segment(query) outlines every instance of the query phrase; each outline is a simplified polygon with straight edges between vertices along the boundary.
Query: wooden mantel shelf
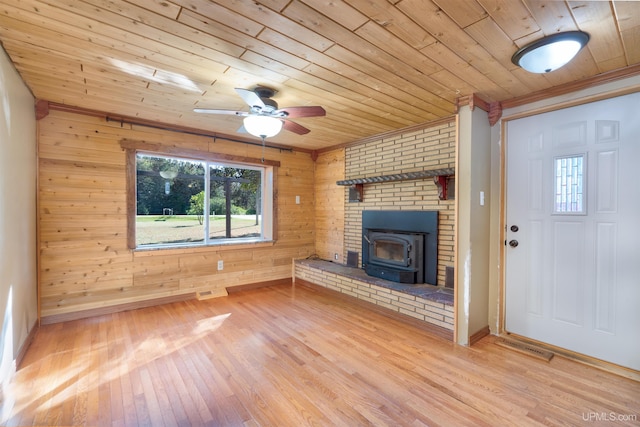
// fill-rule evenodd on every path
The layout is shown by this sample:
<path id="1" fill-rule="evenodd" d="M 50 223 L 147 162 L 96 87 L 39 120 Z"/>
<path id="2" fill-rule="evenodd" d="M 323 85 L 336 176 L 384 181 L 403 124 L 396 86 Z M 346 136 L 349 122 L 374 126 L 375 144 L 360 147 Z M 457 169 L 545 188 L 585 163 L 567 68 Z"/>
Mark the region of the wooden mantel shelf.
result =
<path id="1" fill-rule="evenodd" d="M 455 175 L 455 168 L 445 168 L 443 169 L 426 170 L 424 171 L 410 172 L 395 174 L 361 178 L 337 181 L 337 185 L 348 186 L 358 184 L 376 183 L 398 181 L 421 179 L 438 176 L 451 176 Z"/>
<path id="2" fill-rule="evenodd" d="M 363 184 L 379 183 L 399 181 L 424 179 L 434 177 L 434 181 L 439 190 L 439 197 L 442 201 L 448 199 L 447 194 L 448 178 L 455 175 L 455 168 L 445 168 L 441 169 L 436 169 L 421 171 L 376 176 L 336 181 L 336 185 L 350 186 L 354 189 L 358 196 L 356 201 L 362 201 Z"/>

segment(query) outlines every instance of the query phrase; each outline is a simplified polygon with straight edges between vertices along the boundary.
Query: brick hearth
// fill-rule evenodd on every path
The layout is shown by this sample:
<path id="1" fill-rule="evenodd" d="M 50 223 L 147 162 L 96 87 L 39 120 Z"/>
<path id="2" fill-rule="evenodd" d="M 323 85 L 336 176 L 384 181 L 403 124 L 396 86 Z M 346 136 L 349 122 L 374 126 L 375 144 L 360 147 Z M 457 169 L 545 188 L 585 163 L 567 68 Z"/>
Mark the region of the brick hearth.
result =
<path id="1" fill-rule="evenodd" d="M 453 289 L 425 284 L 420 285 L 396 283 L 368 276 L 362 269 L 350 267 L 328 261 L 312 259 L 294 260 L 294 271 L 295 277 L 320 286 L 339 292 L 416 319 L 453 331 L 454 323 Z"/>

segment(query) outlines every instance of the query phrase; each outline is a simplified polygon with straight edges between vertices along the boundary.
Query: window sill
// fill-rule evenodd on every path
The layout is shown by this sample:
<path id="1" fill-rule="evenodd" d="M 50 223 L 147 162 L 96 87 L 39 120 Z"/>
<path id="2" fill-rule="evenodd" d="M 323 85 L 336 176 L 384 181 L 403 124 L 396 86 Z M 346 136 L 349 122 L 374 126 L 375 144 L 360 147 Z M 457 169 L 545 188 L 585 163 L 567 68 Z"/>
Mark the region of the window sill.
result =
<path id="1" fill-rule="evenodd" d="M 274 246 L 275 241 L 270 241 L 249 242 L 235 243 L 229 243 L 213 245 L 200 245 L 173 247 L 159 247 L 139 248 L 132 250 L 134 257 L 143 257 L 161 255 L 172 255 L 187 254 L 205 252 L 213 252 L 250 249 L 268 247 Z"/>

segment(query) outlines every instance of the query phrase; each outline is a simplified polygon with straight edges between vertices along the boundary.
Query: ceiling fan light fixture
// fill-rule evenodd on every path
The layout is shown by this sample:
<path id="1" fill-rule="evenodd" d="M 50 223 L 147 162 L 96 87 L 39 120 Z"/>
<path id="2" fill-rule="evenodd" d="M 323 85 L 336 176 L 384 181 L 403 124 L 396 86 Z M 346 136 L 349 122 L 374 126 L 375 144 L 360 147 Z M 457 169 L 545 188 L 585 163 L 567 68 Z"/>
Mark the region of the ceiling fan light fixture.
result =
<path id="1" fill-rule="evenodd" d="M 589 34 L 581 31 L 570 31 L 550 35 L 529 44 L 518 50 L 512 57 L 513 63 L 532 73 L 547 73 L 555 70 L 565 65 L 573 59 L 582 48 L 586 45 L 590 38 Z"/>
<path id="2" fill-rule="evenodd" d="M 245 130 L 252 135 L 262 138 L 268 138 L 277 135 L 281 130 L 283 126 L 283 121 L 277 118 L 268 116 L 252 115 L 244 118 L 243 123 Z"/>

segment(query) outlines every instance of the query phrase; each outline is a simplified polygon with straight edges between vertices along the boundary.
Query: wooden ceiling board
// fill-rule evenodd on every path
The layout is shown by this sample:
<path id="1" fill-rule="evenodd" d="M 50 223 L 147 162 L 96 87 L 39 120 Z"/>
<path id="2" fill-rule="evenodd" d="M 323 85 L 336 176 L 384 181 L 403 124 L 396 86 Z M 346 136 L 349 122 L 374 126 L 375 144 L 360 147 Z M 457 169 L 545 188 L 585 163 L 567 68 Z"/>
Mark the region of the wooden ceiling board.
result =
<path id="1" fill-rule="evenodd" d="M 85 3 L 92 0 L 77 1 L 73 0 L 66 0 L 67 4 L 61 2 L 55 4 L 68 13 L 75 12 L 84 17 L 91 20 L 97 17 L 96 21 L 111 30 L 104 35 L 122 35 L 125 39 L 130 33 L 139 36 L 138 40 L 143 40 L 141 46 L 157 43 L 159 46 L 155 48 L 160 50 L 162 45 L 187 52 L 193 55 L 199 55 L 210 57 L 219 52 L 231 56 L 238 57 L 244 51 L 242 47 L 208 35 L 199 33 L 188 27 L 178 24 L 174 21 L 159 15 L 155 15 L 144 9 L 138 7 L 135 14 L 131 12 L 132 6 L 128 7 L 119 13 L 106 9 L 100 8 L 97 14 L 96 10 L 103 1 L 96 0 L 94 5 Z M 136 19 L 130 15 L 138 16 Z M 105 4 L 111 5 L 110 1 Z M 170 32 L 166 29 L 170 27 Z M 88 24 L 92 28 L 92 24 Z"/>
<path id="2" fill-rule="evenodd" d="M 499 62 L 505 65 L 518 81 L 523 83 L 524 87 L 523 92 L 533 92 L 544 89 L 549 83 L 544 75 L 530 73 L 517 66 L 510 61 L 513 54 L 518 48 L 513 42 L 492 19 L 487 17 L 466 27 L 465 31 L 482 46 L 487 46 L 487 51 Z M 475 90 L 474 93 L 480 93 L 480 90 Z M 495 97 L 490 100 L 496 100 Z"/>
<path id="3" fill-rule="evenodd" d="M 451 111 L 451 103 L 439 97 L 437 93 L 428 91 L 438 86 L 436 82 L 431 81 L 425 74 L 409 65 L 398 60 L 386 52 L 333 22 L 321 16 L 314 10 L 299 3 L 293 3 L 283 11 L 287 16 L 303 24 L 313 28 L 324 36 L 333 40 L 336 44 L 327 50 L 326 54 L 342 62 L 347 63 L 357 69 L 371 72 L 373 70 L 376 75 L 407 89 L 406 90 L 417 94 L 433 105 L 433 109 L 439 109 L 440 113 L 434 110 L 434 113 L 439 114 L 444 111 Z M 411 88 L 408 83 L 415 84 L 415 89 Z"/>
<path id="4" fill-rule="evenodd" d="M 225 7 L 214 2 L 180 2 L 184 9 L 181 8 L 180 14 L 173 19 L 179 22 L 186 14 L 193 15 L 197 15 L 201 17 L 207 17 L 212 21 L 218 22 L 227 27 L 232 28 L 251 37 L 255 37 L 263 31 L 266 26 L 252 19 L 243 16 Z M 146 4 L 146 0 L 137 0 L 134 1 L 142 7 Z"/>
<path id="5" fill-rule="evenodd" d="M 354 32 L 365 40 L 381 49 L 390 55 L 407 64 L 424 74 L 429 75 L 442 70 L 441 66 L 432 60 L 424 56 L 420 52 L 393 35 L 383 26 L 373 21 L 369 21 Z"/>
<path id="6" fill-rule="evenodd" d="M 468 82 L 460 78 L 450 71 L 444 69 L 440 71 L 432 74 L 431 73 L 431 78 L 440 83 L 440 84 L 449 88 L 450 96 L 453 96 L 457 98 L 461 97 L 463 93 L 477 93 L 480 89 L 476 87 L 471 86 Z"/>
<path id="7" fill-rule="evenodd" d="M 62 0 L 57 4 L 61 5 L 66 3 L 71 10 L 76 7 L 80 10 L 86 11 L 91 9 L 92 7 L 110 11 L 119 16 L 122 16 L 130 19 L 134 22 L 138 22 L 158 28 L 163 29 L 161 25 L 162 19 L 168 19 L 168 21 L 172 21 L 178 17 L 180 13 L 180 9 L 172 4 L 170 7 L 164 7 L 158 10 L 158 4 L 149 2 L 136 4 L 136 2 L 110 2 L 107 0 L 82 0 L 86 5 L 77 4 L 71 0 Z M 107 21 L 114 17 L 107 15 L 106 17 Z"/>
<path id="8" fill-rule="evenodd" d="M 414 97 L 418 100 L 411 105 L 422 103 L 429 110 L 424 112 L 429 116 L 443 114 L 451 110 L 453 104 L 440 97 L 434 93 L 430 92 L 425 87 L 411 86 L 409 79 L 420 80 L 421 76 L 417 75 L 407 77 L 389 70 L 351 51 L 336 45 L 326 53 L 339 61 L 348 63 L 364 75 L 371 73 L 379 79 L 379 84 L 372 87 L 391 87 L 387 92 L 394 96 L 401 93 L 405 93 Z"/>
<path id="9" fill-rule="evenodd" d="M 70 99 L 74 93 L 80 94 L 84 94 L 86 91 L 87 76 L 79 66 L 72 71 L 67 70 L 61 71 L 53 68 L 46 68 L 32 60 L 26 60 L 19 63 L 21 68 L 26 68 L 23 72 L 24 76 L 29 76 L 29 80 L 34 82 L 35 91 L 33 95 L 41 99 L 42 95 L 45 90 L 49 93 L 55 92 L 56 88 L 60 86 L 64 86 L 68 88 L 64 93 L 64 97 L 62 99 L 59 89 L 56 98 L 42 98 L 51 100 L 59 103 L 63 99 Z M 128 79 L 128 89 L 121 82 L 117 82 L 123 93 L 128 94 L 138 90 L 144 91 L 148 83 L 132 79 Z M 47 54 L 37 55 L 37 60 L 41 61 L 47 57 Z M 106 82 L 100 74 L 96 79 L 102 82 Z M 12 44 L 9 44 L 8 48 L 12 48 Z"/>
<path id="10" fill-rule="evenodd" d="M 576 2 L 572 1 L 568 3 L 575 20 L 582 31 L 589 33 L 598 31 L 599 37 L 589 41 L 586 49 L 588 49 L 598 65 L 599 72 L 604 72 L 613 70 L 622 67 L 626 62 L 621 36 L 614 22 L 616 22 L 611 4 L 606 2 L 582 1 Z M 596 30 L 600 28 L 608 28 L 608 31 Z"/>
<path id="11" fill-rule="evenodd" d="M 541 29 L 528 9 L 521 0 L 477 0 L 496 23 L 510 37 L 515 40 L 530 34 L 538 32 Z"/>
<path id="12" fill-rule="evenodd" d="M 336 74 L 318 67 L 311 66 L 311 70 L 316 77 L 325 78 L 320 83 L 334 94 L 342 108 L 334 106 L 342 111 L 349 111 L 352 107 L 355 113 L 362 112 L 363 119 L 371 114 L 387 118 L 391 116 L 395 117 L 396 123 L 406 123 L 407 126 L 412 123 L 424 121 L 424 117 L 416 113 L 424 108 L 420 99 L 403 92 L 396 92 L 391 96 L 384 95 L 380 90 L 387 87 L 379 86 L 370 87 L 349 78 L 341 79 L 332 79 Z M 286 82 L 290 87 L 300 87 L 299 82 Z M 305 88 L 311 93 L 313 88 L 318 86 L 309 86 Z M 385 85 L 383 81 L 379 81 L 379 85 Z M 341 87 L 335 83 L 345 84 Z M 357 73 L 357 69 L 352 72 Z"/>
<path id="13" fill-rule="evenodd" d="M 42 82 L 54 87 L 53 79 L 62 79 L 75 86 L 79 86 L 82 90 L 87 83 L 95 82 L 112 85 L 109 91 L 104 91 L 103 96 L 111 98 L 114 93 L 119 93 L 122 99 L 140 99 L 143 95 L 149 84 L 153 82 L 170 84 L 165 90 L 169 94 L 177 88 L 188 88 L 191 93 L 200 94 L 210 86 L 210 81 L 183 80 L 181 75 L 151 68 L 138 64 L 134 65 L 128 62 L 120 67 L 110 62 L 92 58 L 83 58 L 82 63 L 69 65 L 69 62 L 65 61 L 63 66 L 57 66 L 59 61 L 64 58 L 59 53 L 55 54 L 38 48 L 29 50 L 15 47 L 10 43 L 5 46 L 8 51 L 21 50 L 29 56 L 22 56 L 17 60 L 16 65 L 21 68 L 28 67 L 27 73 L 33 76 L 40 76 Z M 54 98 L 42 98 L 61 103 L 63 98 L 56 97 Z M 68 101 L 72 94 L 68 91 L 61 94 Z M 42 97 L 37 89 L 33 95 Z M 48 63 L 54 65 L 49 67 Z M 35 87 L 40 88 L 42 84 Z M 80 45 L 76 43 L 76 48 Z"/>
<path id="14" fill-rule="evenodd" d="M 346 0 L 347 2 L 367 16 L 373 21 L 382 26 L 399 39 L 413 48 L 418 50 L 436 42 L 435 38 L 389 2 L 364 0 Z"/>
<path id="15" fill-rule="evenodd" d="M 624 49 L 627 63 L 635 63 L 640 62 L 640 14 L 637 12 L 640 7 L 636 2 L 622 1 L 614 1 L 613 3 L 616 20 L 620 29 Z"/>
<path id="16" fill-rule="evenodd" d="M 294 38 L 304 44 L 322 52 L 332 46 L 333 42 L 329 39 L 291 19 L 259 4 L 251 1 L 233 1 L 235 2 L 225 3 L 225 6 L 237 13 L 251 18 L 267 27 L 289 35 L 295 35 Z M 208 0 L 199 0 L 203 2 Z"/>
<path id="17" fill-rule="evenodd" d="M 507 69 L 512 72 L 519 67 L 511 62 L 511 58 L 517 49 L 511 38 L 506 35 L 495 21 L 487 17 L 465 27 L 465 32 L 475 40 L 480 46 L 487 46 L 487 52 L 501 64 L 506 64 Z"/>
<path id="18" fill-rule="evenodd" d="M 456 26 L 454 21 L 449 17 L 434 3 L 428 0 L 404 0 L 398 4 L 405 13 L 415 17 L 417 23 L 429 31 L 443 44 L 450 48 L 461 58 L 470 64 L 474 68 L 484 75 L 491 76 L 491 80 L 504 89 L 513 97 L 524 94 L 527 90 L 526 85 L 518 80 L 508 69 L 509 64 L 502 64 L 498 62 L 480 45 L 462 29 Z M 452 64 L 441 64 L 445 69 L 452 69 Z"/>
<path id="19" fill-rule="evenodd" d="M 223 72 L 228 66 L 217 66 L 204 58 L 182 50 L 175 50 L 163 45 L 156 45 L 147 38 L 123 32 L 115 31 L 110 26 L 75 16 L 75 25 L 68 24 L 69 16 L 58 9 L 43 6 L 37 14 L 9 7 L 3 9 L 8 12 L 14 12 L 24 20 L 19 27 L 21 32 L 31 37 L 40 37 L 40 40 L 30 41 L 36 46 L 48 46 L 54 51 L 70 57 L 77 57 L 104 62 L 112 58 L 114 63 L 124 64 L 129 63 L 135 66 L 146 63 L 162 64 L 166 67 L 177 67 L 179 63 L 183 70 L 186 64 L 205 67 L 215 72 Z M 37 26 L 29 23 L 39 21 L 40 16 L 46 16 Z M 84 27 L 90 27 L 91 31 L 85 30 Z"/>
<path id="20" fill-rule="evenodd" d="M 527 86 L 532 92 L 536 92 L 543 91 L 553 84 L 549 81 L 549 75 L 543 74 L 537 74 L 531 73 L 521 68 L 516 68 L 513 72 L 518 78 L 521 82 L 522 81 L 526 82 Z"/>
<path id="21" fill-rule="evenodd" d="M 636 28 L 622 31 L 622 36 L 625 49 L 627 62 L 632 64 L 640 62 L 640 31 Z"/>
<path id="22" fill-rule="evenodd" d="M 574 31 L 578 29 L 572 15 L 571 11 L 565 1 L 549 0 L 524 0 L 525 5 L 535 19 L 543 34 L 532 33 L 538 38 L 544 35 L 550 35 L 557 32 Z M 531 41 L 529 39 L 525 44 Z"/>
<path id="23" fill-rule="evenodd" d="M 347 2 L 330 0 L 302 0 L 302 3 L 306 4 L 307 6 L 316 10 L 325 17 L 333 21 L 352 32 L 354 31 L 366 23 L 369 19 L 363 14 L 356 9 L 350 6 Z"/>
<path id="24" fill-rule="evenodd" d="M 424 103 L 421 99 L 404 92 L 396 92 L 391 96 L 387 96 L 384 92 L 380 92 L 380 87 L 386 85 L 384 81 L 375 79 L 352 68 L 343 63 L 325 55 L 317 53 L 311 49 L 299 44 L 283 35 L 275 32 L 264 32 L 271 43 L 276 43 L 280 46 L 289 46 L 292 51 L 304 51 L 303 55 L 312 62 L 305 70 L 306 74 L 302 75 L 296 80 L 287 81 L 287 85 L 301 87 L 297 83 L 298 81 L 308 83 L 308 90 L 312 93 L 315 87 L 324 86 L 331 97 L 335 98 L 334 93 L 344 97 L 343 104 L 348 97 L 348 103 L 353 105 L 352 101 L 359 102 L 366 102 L 376 108 L 370 112 L 374 114 L 386 111 L 397 113 L 401 111 L 409 112 L 414 110 L 414 104 Z M 407 119 L 409 124 L 419 116 Z M 323 67 L 318 66 L 312 63 L 320 63 Z"/>
<path id="25" fill-rule="evenodd" d="M 488 15 L 487 11 L 476 1 L 468 1 L 464 2 L 447 0 L 433 0 L 433 2 L 449 16 L 459 27 L 464 29 L 473 24 L 487 17 Z"/>
<path id="26" fill-rule="evenodd" d="M 360 110 L 367 110 L 366 106 L 371 106 L 375 111 L 392 113 L 396 112 L 403 115 L 410 110 L 412 104 L 419 101 L 419 99 L 408 95 L 394 97 L 385 95 L 378 92 L 376 82 L 363 81 L 359 82 L 351 79 L 359 74 L 358 70 L 351 70 L 345 77 L 330 70 L 314 65 L 307 68 L 310 73 L 304 80 L 288 81 L 287 85 L 298 89 L 303 88 L 309 94 L 309 98 L 314 98 L 319 104 L 323 100 L 330 100 L 336 107 L 340 105 L 345 109 L 354 108 Z M 314 90 L 319 85 L 326 87 L 328 92 L 321 98 L 313 94 Z M 418 119 L 419 115 L 406 120 Z M 378 81 L 381 86 L 385 82 Z M 403 95 L 402 92 L 396 95 Z"/>
<path id="27" fill-rule="evenodd" d="M 265 28 L 261 26 L 255 35 L 248 34 L 244 31 L 239 30 L 232 26 L 228 26 L 222 21 L 218 21 L 219 18 L 214 19 L 185 9 L 176 20 L 193 33 L 193 38 L 203 45 L 210 46 L 207 40 L 210 38 L 213 40 L 220 40 L 233 47 L 233 51 L 218 49 L 215 45 L 211 47 L 222 52 L 238 57 L 249 47 L 254 48 L 255 37 Z"/>
<path id="28" fill-rule="evenodd" d="M 278 91 L 274 98 L 280 106 L 323 105 L 328 115 L 298 120 L 312 131 L 304 137 L 285 131 L 270 139 L 273 144 L 308 150 L 324 149 L 454 115 L 457 99 L 475 94 L 487 101 L 501 101 L 547 91 L 610 71 L 635 70 L 640 62 L 640 8 L 636 1 L 476 0 L 265 0 L 261 2 L 233 0 L 0 0 L 0 40 L 20 75 L 36 97 L 61 104 L 123 116 L 256 140 L 236 133 L 241 121 L 238 117 L 193 113 L 194 107 L 247 111 L 248 107 L 233 89 L 237 87 L 250 89 L 258 85 L 269 85 Z M 530 74 L 510 62 L 516 49 L 545 35 L 561 31 L 580 29 L 590 33 L 591 41 L 569 65 L 546 75 Z"/>
<path id="29" fill-rule="evenodd" d="M 309 64 L 309 61 L 297 55 L 291 54 L 277 46 L 263 42 L 258 38 L 254 38 L 247 35 L 230 27 L 227 27 L 218 22 L 212 21 L 201 15 L 195 14 L 189 11 L 185 11 L 180 17 L 179 22 L 210 35 L 223 39 L 229 42 L 242 47 L 244 50 L 238 57 L 244 56 L 247 51 L 258 53 L 294 68 L 303 69 Z"/>
<path id="30" fill-rule="evenodd" d="M 338 112 L 347 111 L 344 121 L 350 123 L 361 123 L 369 128 L 373 128 L 378 129 L 378 133 L 382 132 L 390 126 L 397 126 L 402 127 L 410 125 L 411 121 L 402 116 L 392 116 L 390 119 L 388 113 L 379 113 L 375 116 L 377 120 L 372 120 L 372 113 L 376 113 L 376 109 L 369 107 L 365 104 L 361 104 L 354 102 L 345 106 L 338 104 L 332 100 L 328 100 L 323 104 L 328 111 L 327 116 L 322 118 L 296 119 L 295 121 L 309 128 L 314 132 L 318 128 L 328 127 L 332 130 L 338 129 L 344 115 L 337 116 L 332 112 Z M 278 93 L 274 98 L 281 107 L 285 107 L 297 105 L 309 105 L 309 102 L 289 102 L 282 99 Z M 295 89 L 308 90 L 309 86 L 306 86 L 300 83 L 296 83 Z M 355 138 L 358 134 L 351 125 L 349 130 Z M 205 115 L 199 115 L 205 119 L 210 119 L 217 116 Z M 247 111 L 248 107 L 244 106 L 240 106 L 239 110 Z M 342 97 L 335 97 L 335 99 L 342 101 Z M 237 120 L 238 128 L 240 122 Z M 227 118 L 227 116 L 222 116 L 222 118 Z"/>
<path id="31" fill-rule="evenodd" d="M 640 14 L 637 13 L 640 6 L 639 2 L 625 1 L 612 1 L 613 8 L 619 28 L 623 31 L 628 31 L 640 28 Z"/>
<path id="32" fill-rule="evenodd" d="M 171 19 L 176 19 L 183 9 L 178 5 L 172 2 L 168 2 L 163 0 L 132 0 L 128 3 L 136 4 L 155 13 L 159 14 Z"/>
<path id="33" fill-rule="evenodd" d="M 509 92 L 500 86 L 480 71 L 476 69 L 468 62 L 459 56 L 442 43 L 435 43 L 422 49 L 420 52 L 444 66 L 453 74 L 473 87 L 478 88 L 477 93 L 480 93 L 491 100 L 507 99 L 512 97 Z M 456 87 L 450 89 L 457 91 L 464 93 L 461 88 Z"/>

